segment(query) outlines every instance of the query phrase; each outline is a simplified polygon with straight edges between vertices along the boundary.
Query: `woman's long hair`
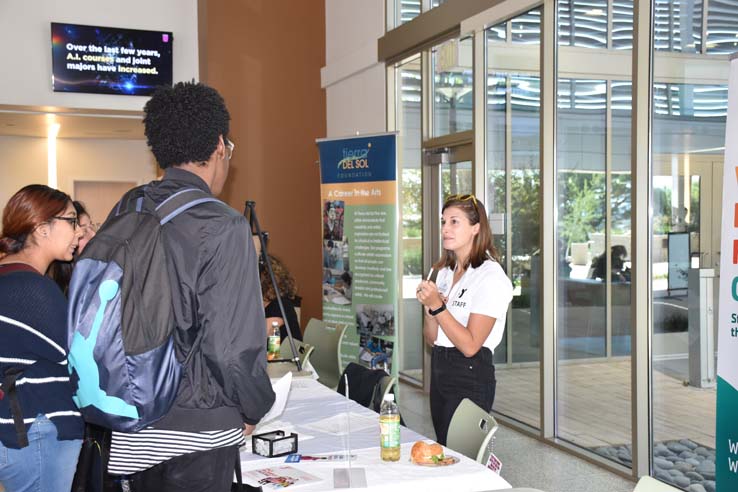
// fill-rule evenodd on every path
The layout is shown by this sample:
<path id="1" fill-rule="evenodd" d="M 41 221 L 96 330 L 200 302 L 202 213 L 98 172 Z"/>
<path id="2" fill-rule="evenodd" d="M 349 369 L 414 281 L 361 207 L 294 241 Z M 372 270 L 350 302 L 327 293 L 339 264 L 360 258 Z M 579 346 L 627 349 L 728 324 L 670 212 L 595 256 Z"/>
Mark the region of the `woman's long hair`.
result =
<path id="1" fill-rule="evenodd" d="M 460 266 L 465 270 L 470 266 L 477 268 L 488 259 L 499 262 L 499 254 L 493 243 L 492 234 L 484 204 L 473 195 L 452 195 L 448 197 L 442 208 L 442 212 L 451 207 L 455 207 L 462 211 L 472 226 L 480 223 L 479 232 L 474 236 L 470 254 L 465 264 Z M 457 260 L 456 255 L 453 251 L 444 249 L 440 259 L 432 267 L 437 270 L 445 267 L 456 268 Z"/>
<path id="2" fill-rule="evenodd" d="M 58 215 L 62 214 L 71 200 L 70 196 L 65 193 L 45 185 L 33 184 L 24 187 L 12 196 L 3 210 L 2 225 L 2 233 L 0 237 L 0 258 L 10 254 L 15 254 L 26 248 L 32 240 L 32 233 L 41 225 L 48 222 Z"/>

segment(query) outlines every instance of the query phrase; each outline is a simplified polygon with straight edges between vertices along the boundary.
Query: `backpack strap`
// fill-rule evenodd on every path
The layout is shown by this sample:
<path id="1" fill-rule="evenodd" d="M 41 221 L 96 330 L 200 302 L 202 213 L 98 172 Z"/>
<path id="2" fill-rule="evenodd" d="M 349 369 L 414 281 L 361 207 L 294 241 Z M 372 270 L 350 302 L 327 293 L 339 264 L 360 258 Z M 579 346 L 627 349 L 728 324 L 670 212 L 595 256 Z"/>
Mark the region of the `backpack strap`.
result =
<path id="1" fill-rule="evenodd" d="M 180 214 L 189 209 L 200 204 L 208 202 L 224 203 L 204 191 L 196 188 L 187 188 L 174 193 L 156 207 L 154 211 L 162 226 Z M 139 212 L 141 207 L 137 206 Z"/>
<path id="2" fill-rule="evenodd" d="M 29 445 L 25 424 L 21 407 L 17 396 L 16 387 L 16 380 L 22 375 L 22 371 L 18 368 L 10 368 L 5 371 L 0 388 L 0 392 L 5 394 L 2 396 L 7 396 L 9 400 L 9 405 L 12 416 L 18 444 L 22 449 Z"/>

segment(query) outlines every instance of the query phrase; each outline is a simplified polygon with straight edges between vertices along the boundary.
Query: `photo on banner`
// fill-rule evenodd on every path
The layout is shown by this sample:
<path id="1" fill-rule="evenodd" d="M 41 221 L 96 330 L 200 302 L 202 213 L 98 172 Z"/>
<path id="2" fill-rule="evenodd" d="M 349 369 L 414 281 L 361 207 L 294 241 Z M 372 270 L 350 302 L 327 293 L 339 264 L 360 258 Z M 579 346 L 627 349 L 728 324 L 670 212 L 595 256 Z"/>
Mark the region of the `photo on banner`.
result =
<path id="1" fill-rule="evenodd" d="M 397 360 L 395 323 L 398 307 L 398 266 L 396 134 L 388 133 L 368 136 L 319 140 L 321 176 L 321 200 L 323 268 L 322 288 L 323 298 L 323 321 L 349 325 L 340 350 L 342 368 L 352 361 L 373 369 L 384 369 L 393 374 L 393 368 L 398 367 Z"/>

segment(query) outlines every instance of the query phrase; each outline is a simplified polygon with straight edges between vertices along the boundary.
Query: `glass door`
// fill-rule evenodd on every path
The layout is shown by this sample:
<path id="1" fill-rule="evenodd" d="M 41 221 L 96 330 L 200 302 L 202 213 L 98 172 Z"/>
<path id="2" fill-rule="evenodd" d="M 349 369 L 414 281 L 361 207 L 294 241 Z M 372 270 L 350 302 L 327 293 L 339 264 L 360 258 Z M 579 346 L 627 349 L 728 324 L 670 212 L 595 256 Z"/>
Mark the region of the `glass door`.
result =
<path id="1" fill-rule="evenodd" d="M 423 272 L 427 273 L 434 262 L 441 256 L 441 238 L 440 221 L 442 204 L 449 195 L 472 193 L 474 184 L 472 132 L 463 132 L 453 136 L 455 140 L 445 139 L 448 145 L 435 145 L 429 140 L 423 148 L 423 178 L 426 183 L 427 200 L 423 200 Z M 406 317 L 412 312 L 416 318 L 415 323 L 406 323 L 405 328 L 406 335 L 403 352 L 406 361 L 411 360 L 416 362 L 415 366 L 405 363 L 405 370 L 400 371 L 401 378 L 408 382 L 429 389 L 430 379 L 430 352 L 422 337 L 422 329 L 423 317 L 420 305 L 413 296 L 405 306 Z M 414 278 L 413 292 L 421 277 Z"/>

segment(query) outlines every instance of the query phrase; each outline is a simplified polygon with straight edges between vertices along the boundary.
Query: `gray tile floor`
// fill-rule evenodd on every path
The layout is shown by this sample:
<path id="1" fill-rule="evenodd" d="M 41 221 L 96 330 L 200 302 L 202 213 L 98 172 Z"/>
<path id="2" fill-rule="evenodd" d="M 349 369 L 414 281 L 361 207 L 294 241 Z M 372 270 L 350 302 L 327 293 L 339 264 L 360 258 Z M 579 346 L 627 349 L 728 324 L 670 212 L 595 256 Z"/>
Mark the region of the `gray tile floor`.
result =
<path id="1" fill-rule="evenodd" d="M 636 485 L 628 480 L 557 449 L 508 427 L 501 426 L 496 435 L 495 453 L 503 464 L 501 475 L 515 487 L 531 487 L 546 492 L 631 492 Z M 420 390 L 406 384 L 401 384 L 399 402 L 403 419 L 408 427 L 430 438 L 435 436 L 431 420 L 428 397 Z"/>

